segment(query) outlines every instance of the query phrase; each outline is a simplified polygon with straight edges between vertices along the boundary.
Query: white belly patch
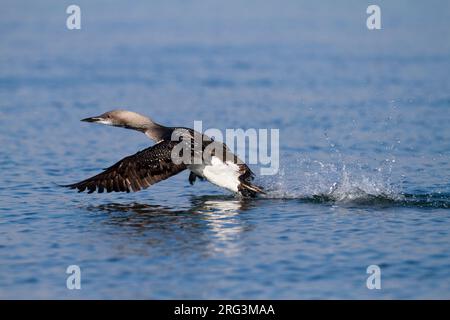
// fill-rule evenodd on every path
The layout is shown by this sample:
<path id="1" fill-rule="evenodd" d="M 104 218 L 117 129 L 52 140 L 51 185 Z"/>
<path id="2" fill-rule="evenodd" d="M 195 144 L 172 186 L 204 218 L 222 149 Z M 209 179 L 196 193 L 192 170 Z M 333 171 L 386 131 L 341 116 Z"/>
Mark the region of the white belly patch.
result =
<path id="1" fill-rule="evenodd" d="M 189 166 L 189 169 L 199 176 L 203 177 L 212 183 L 216 185 L 227 189 L 233 192 L 238 192 L 238 187 L 240 183 L 239 178 L 240 175 L 239 168 L 235 163 L 229 161 L 225 162 L 216 157 L 212 157 L 210 165 L 193 165 Z"/>

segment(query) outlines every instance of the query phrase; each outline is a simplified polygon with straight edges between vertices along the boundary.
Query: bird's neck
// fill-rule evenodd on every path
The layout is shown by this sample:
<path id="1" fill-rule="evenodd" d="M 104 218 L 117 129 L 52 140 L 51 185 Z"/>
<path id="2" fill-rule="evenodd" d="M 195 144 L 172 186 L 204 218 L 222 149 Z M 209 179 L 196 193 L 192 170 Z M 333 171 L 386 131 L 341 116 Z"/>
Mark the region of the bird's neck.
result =
<path id="1" fill-rule="evenodd" d="M 147 137 L 156 142 L 158 142 L 164 139 L 169 135 L 170 137 L 171 128 L 158 124 L 149 119 L 148 120 L 142 127 L 140 131 L 144 133 Z"/>
<path id="2" fill-rule="evenodd" d="M 119 126 L 138 131 L 144 133 L 147 137 L 156 142 L 158 142 L 164 139 L 171 134 L 172 129 L 159 124 L 155 122 L 151 119 L 145 116 L 136 114 L 132 121 L 128 121 L 123 124 L 119 125 Z"/>

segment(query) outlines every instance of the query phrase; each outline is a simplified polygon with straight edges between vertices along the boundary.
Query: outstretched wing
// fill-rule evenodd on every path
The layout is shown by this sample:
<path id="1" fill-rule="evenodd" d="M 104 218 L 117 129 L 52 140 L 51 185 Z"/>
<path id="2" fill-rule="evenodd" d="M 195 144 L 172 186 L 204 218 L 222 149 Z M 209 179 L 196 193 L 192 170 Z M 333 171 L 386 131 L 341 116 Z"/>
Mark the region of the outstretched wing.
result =
<path id="1" fill-rule="evenodd" d="M 80 182 L 63 186 L 73 189 L 78 189 L 79 193 L 88 190 L 88 193 L 92 193 L 97 190 L 100 194 L 105 191 L 110 192 L 123 192 L 138 191 L 156 183 L 166 179 L 186 169 L 186 165 L 182 163 L 180 164 L 174 164 L 171 159 L 171 152 L 176 142 L 170 141 L 163 141 L 153 146 L 138 152 L 136 154 L 126 157 L 107 169 L 103 172 Z"/>

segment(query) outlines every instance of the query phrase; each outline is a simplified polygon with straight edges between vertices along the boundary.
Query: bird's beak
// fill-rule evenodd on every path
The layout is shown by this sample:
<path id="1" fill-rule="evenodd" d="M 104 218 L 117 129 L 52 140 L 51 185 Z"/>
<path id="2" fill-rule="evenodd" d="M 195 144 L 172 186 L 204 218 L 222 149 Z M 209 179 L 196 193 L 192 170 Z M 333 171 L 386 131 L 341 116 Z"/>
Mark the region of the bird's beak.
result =
<path id="1" fill-rule="evenodd" d="M 103 120 L 101 117 L 90 117 L 88 118 L 83 119 L 80 121 L 87 122 L 99 122 Z"/>

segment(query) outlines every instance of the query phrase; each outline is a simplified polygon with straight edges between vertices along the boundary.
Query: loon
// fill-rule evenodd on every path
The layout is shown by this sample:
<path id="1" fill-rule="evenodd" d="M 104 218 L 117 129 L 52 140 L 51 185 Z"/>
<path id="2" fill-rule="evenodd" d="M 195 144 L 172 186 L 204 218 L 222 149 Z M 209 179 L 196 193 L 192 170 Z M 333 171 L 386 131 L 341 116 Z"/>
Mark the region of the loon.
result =
<path id="1" fill-rule="evenodd" d="M 145 189 L 154 184 L 182 172 L 186 169 L 190 170 L 189 182 L 192 186 L 197 178 L 208 181 L 244 197 L 254 197 L 258 194 L 264 194 L 263 188 L 253 184 L 254 174 L 246 164 L 234 154 L 230 150 L 224 143 L 217 142 L 213 139 L 190 128 L 178 127 L 166 127 L 155 122 L 150 118 L 129 110 L 112 110 L 99 116 L 86 118 L 81 121 L 126 128 L 141 132 L 156 143 L 152 146 L 124 158 L 97 175 L 76 183 L 62 186 L 82 192 L 86 190 L 90 193 L 96 192 L 134 192 Z"/>

